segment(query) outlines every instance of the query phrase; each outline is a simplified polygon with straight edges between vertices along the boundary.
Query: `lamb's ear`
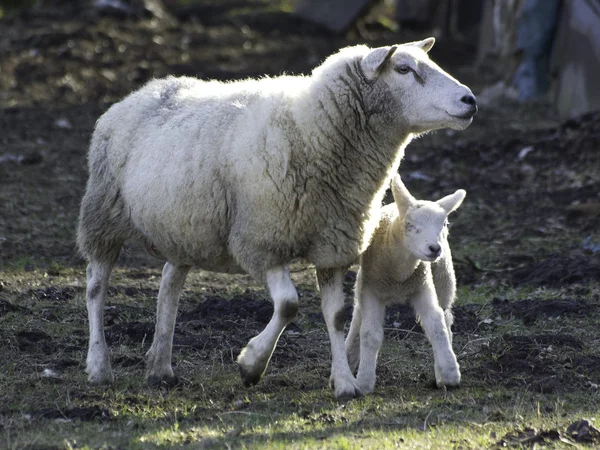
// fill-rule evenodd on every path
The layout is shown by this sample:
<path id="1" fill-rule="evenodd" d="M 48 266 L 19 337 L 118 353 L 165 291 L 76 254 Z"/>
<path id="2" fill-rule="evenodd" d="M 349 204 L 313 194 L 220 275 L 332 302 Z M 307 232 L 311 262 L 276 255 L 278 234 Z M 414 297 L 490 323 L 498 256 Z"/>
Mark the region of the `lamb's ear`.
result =
<path id="1" fill-rule="evenodd" d="M 437 202 L 448 214 L 456 210 L 462 203 L 466 195 L 466 190 L 460 189 L 454 193 L 443 198 L 437 201 Z"/>
<path id="2" fill-rule="evenodd" d="M 391 181 L 391 187 L 395 203 L 401 216 L 404 216 L 408 208 L 416 203 L 416 199 L 410 193 L 403 183 L 399 174 L 395 174 Z"/>
<path id="3" fill-rule="evenodd" d="M 381 47 L 374 49 L 365 56 L 363 58 L 361 62 L 361 67 L 367 78 L 374 79 L 381 72 L 396 50 L 399 46 L 393 45 L 394 46 Z"/>
<path id="4" fill-rule="evenodd" d="M 403 45 L 419 47 L 420 48 L 426 53 L 428 53 L 431 49 L 435 43 L 435 39 L 434 37 L 430 37 L 420 41 L 415 41 L 404 44 Z"/>

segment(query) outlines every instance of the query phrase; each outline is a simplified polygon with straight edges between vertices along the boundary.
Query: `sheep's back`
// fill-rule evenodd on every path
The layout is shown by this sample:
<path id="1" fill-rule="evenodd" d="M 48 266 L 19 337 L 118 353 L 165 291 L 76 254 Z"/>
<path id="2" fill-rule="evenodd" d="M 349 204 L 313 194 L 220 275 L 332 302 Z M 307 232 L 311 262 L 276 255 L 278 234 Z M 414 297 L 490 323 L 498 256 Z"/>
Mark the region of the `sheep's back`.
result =
<path id="1" fill-rule="evenodd" d="M 205 267 L 211 261 L 226 259 L 230 232 L 238 213 L 240 195 L 247 197 L 265 190 L 272 181 L 265 174 L 269 164 L 276 164 L 276 152 L 285 153 L 285 133 L 273 128 L 271 118 L 282 114 L 287 102 L 284 87 L 295 81 L 291 76 L 285 80 L 269 79 L 232 83 L 206 82 L 188 78 L 169 78 L 152 82 L 113 106 L 98 121 L 93 141 L 108 143 L 102 147 L 91 145 L 90 160 L 99 157 L 99 153 L 104 152 L 134 226 L 157 250 L 171 260 L 179 260 Z M 282 141 L 280 146 L 270 145 L 270 154 L 265 155 L 265 136 Z"/>

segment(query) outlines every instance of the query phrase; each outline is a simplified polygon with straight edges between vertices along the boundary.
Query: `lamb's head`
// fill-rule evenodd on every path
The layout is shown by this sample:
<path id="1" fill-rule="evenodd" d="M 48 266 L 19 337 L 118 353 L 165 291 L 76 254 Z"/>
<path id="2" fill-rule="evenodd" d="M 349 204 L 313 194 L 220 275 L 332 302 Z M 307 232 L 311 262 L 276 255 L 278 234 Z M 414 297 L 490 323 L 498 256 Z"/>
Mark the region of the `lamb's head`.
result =
<path id="1" fill-rule="evenodd" d="M 435 38 L 428 38 L 424 40 L 373 49 L 362 58 L 361 67 L 366 78 L 373 84 L 381 84 L 389 94 L 395 98 L 404 122 L 408 125 L 411 132 L 419 133 L 442 128 L 465 129 L 470 125 L 477 110 L 476 100 L 470 89 L 456 80 L 431 60 L 427 54 L 434 44 Z"/>
<path id="2" fill-rule="evenodd" d="M 399 175 L 395 175 L 392 181 L 392 190 L 395 202 L 399 211 L 399 218 L 403 232 L 402 241 L 404 246 L 415 258 L 425 261 L 434 261 L 442 256 L 443 243 L 447 238 L 447 218 L 449 214 L 460 206 L 466 195 L 466 191 L 461 189 L 437 201 L 416 200 L 410 193 L 402 182 Z"/>

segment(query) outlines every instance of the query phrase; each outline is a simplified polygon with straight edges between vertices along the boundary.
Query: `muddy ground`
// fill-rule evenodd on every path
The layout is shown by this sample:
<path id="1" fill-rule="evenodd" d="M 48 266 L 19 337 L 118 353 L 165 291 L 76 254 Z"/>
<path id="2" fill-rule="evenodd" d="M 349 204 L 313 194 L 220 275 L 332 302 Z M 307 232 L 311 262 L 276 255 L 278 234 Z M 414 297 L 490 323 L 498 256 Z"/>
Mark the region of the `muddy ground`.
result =
<path id="1" fill-rule="evenodd" d="M 372 20 L 341 38 L 292 16 L 286 2 L 204 0 L 190 17 L 188 9 L 174 9 L 176 23 L 146 15 L 123 17 L 95 12 L 81 2 L 62 1 L 44 4 L 1 19 L 0 48 L 0 352 L 4 367 L 0 372 L 0 431 L 26 430 L 44 420 L 75 417 L 89 422 L 116 420 L 108 405 L 86 390 L 83 374 L 87 331 L 84 292 L 84 264 L 74 248 L 74 230 L 86 178 L 86 148 L 95 120 L 109 105 L 153 77 L 171 74 L 226 79 L 283 73 L 305 73 L 338 47 L 361 42 L 375 45 L 426 37 L 421 31 L 392 31 Z M 462 366 L 465 389 L 501 388 L 516 398 L 524 392 L 548 395 L 545 407 L 552 413 L 554 398 L 572 394 L 598 395 L 600 368 L 597 327 L 600 304 L 600 112 L 560 121 L 546 103 L 520 105 L 508 100 L 482 107 L 470 129 L 460 133 L 443 131 L 420 138 L 409 146 L 400 172 L 414 195 L 433 199 L 463 187 L 468 193 L 465 203 L 452 219 L 451 238 L 460 292 L 455 311 L 455 348 Z M 231 374 L 240 349 L 267 324 L 273 309 L 263 288 L 246 277 L 230 277 L 198 272 L 191 275 L 182 299 L 175 336 L 174 362 L 184 390 L 198 390 L 194 367 L 219 367 Z M 128 248 L 122 256 L 111 287 L 105 321 L 116 375 L 143 376 L 143 356 L 152 339 L 154 302 L 158 289 L 160 265 L 137 248 Z M 280 339 L 267 378 L 255 389 L 275 392 L 290 386 L 306 391 L 323 389 L 328 376 L 328 342 L 310 267 L 297 266 L 294 273 L 302 298 L 301 314 Z M 433 377 L 428 346 L 409 308 L 394 305 L 386 313 L 387 346 L 379 368 L 378 389 L 385 391 L 407 383 L 431 395 Z M 477 93 L 499 76 L 494 66 L 474 67 L 472 43 L 440 40 L 430 55 Z M 70 395 L 71 408 L 57 408 L 55 400 L 40 395 L 47 387 L 69 385 L 71 378 L 82 384 Z M 278 376 L 299 361 L 315 377 Z M 352 271 L 347 277 L 348 313 L 351 317 Z M 504 412 L 490 411 L 487 420 L 501 420 Z M 228 391 L 233 400 L 242 389 L 240 382 Z M 405 360 L 398 372 L 396 349 Z M 25 414 L 30 418 L 26 425 L 14 419 Z M 504 438 L 520 443 L 518 433 Z M 598 442 L 596 433 L 589 432 L 590 442 Z M 144 401 L 133 395 L 129 402 Z"/>

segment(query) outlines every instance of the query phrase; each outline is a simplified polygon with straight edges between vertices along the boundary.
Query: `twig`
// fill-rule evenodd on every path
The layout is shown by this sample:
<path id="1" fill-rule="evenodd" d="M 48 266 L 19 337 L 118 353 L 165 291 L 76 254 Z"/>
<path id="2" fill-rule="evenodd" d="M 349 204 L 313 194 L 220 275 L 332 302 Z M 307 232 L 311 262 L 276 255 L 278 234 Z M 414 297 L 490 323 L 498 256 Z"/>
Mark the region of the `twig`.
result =
<path id="1" fill-rule="evenodd" d="M 384 328 L 384 331 L 394 331 L 401 332 L 409 334 L 413 334 L 421 336 L 423 336 L 423 333 L 417 332 L 412 331 L 412 330 L 397 328 L 391 328 L 387 327 L 389 328 Z"/>
<path id="2" fill-rule="evenodd" d="M 468 346 L 473 343 L 480 341 L 484 341 L 485 340 L 489 341 L 491 339 L 488 337 L 483 337 L 485 338 L 481 338 L 470 340 L 466 343 L 460 351 L 459 354 L 463 354 L 463 353 L 467 347 Z"/>
<path id="3" fill-rule="evenodd" d="M 429 418 L 433 411 L 434 410 L 430 410 L 430 411 L 427 415 L 424 421 L 423 426 L 423 431 L 426 431 L 428 418 Z"/>

